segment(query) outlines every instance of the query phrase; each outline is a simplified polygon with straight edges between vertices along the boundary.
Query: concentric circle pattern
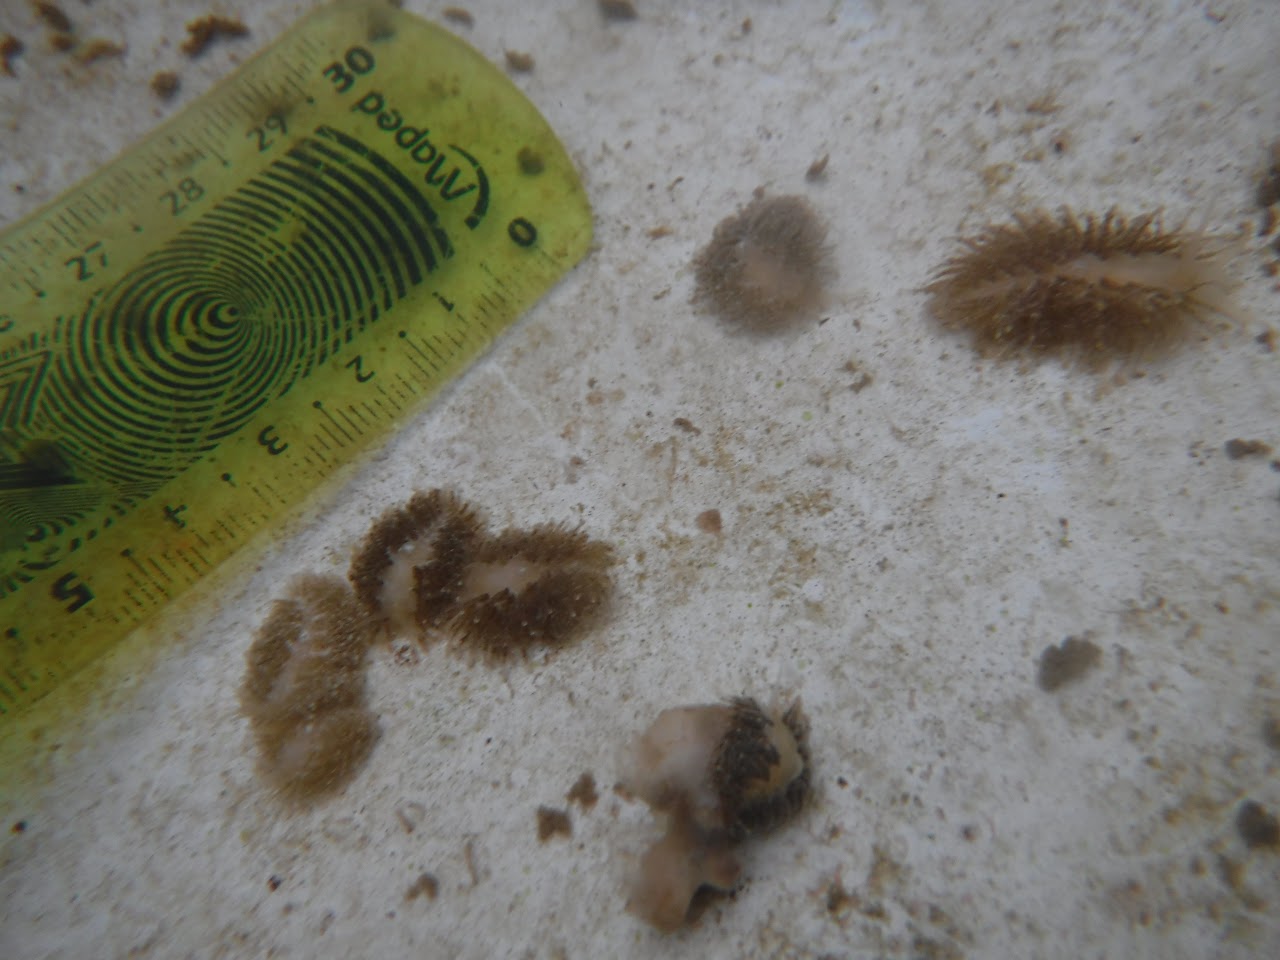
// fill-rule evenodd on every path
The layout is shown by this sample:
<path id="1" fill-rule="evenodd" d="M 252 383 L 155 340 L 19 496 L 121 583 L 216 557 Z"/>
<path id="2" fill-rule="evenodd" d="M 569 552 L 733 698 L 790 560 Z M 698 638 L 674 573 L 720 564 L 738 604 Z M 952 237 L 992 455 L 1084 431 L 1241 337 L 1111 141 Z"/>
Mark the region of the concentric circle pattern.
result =
<path id="1" fill-rule="evenodd" d="M 82 481 L 104 482 L 130 501 L 147 494 L 245 425 L 264 404 L 286 392 L 392 306 L 453 251 L 436 214 L 412 181 L 377 153 L 335 129 L 324 127 L 219 203 L 184 232 L 95 299 L 64 334 L 64 342 L 41 396 L 41 419 L 60 422 L 58 445 Z"/>
<path id="2" fill-rule="evenodd" d="M 38 380 L 31 377 L 35 356 L 0 365 L 0 394 L 25 397 L 21 410 L 9 409 L 0 442 L 17 451 L 35 445 L 57 457 L 56 492 L 38 478 L 49 475 L 21 462 L 0 477 L 0 503 L 7 535 L 0 548 L 8 549 L 74 523 L 78 508 L 114 506 L 116 513 L 137 503 L 247 424 L 265 404 L 289 391 L 397 302 L 454 251 L 439 218 L 415 184 L 382 156 L 337 129 L 322 126 L 261 173 L 215 204 L 192 225 L 90 301 L 81 316 L 65 318 L 40 351 Z"/>

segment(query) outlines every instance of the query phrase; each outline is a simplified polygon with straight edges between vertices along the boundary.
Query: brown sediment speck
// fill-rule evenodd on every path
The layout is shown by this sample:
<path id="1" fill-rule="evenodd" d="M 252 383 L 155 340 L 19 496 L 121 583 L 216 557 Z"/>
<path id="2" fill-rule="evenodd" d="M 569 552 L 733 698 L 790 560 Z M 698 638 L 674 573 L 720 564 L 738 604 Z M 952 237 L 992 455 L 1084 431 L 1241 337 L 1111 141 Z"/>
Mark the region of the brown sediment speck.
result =
<path id="1" fill-rule="evenodd" d="M 636 19 L 638 14 L 633 0 L 598 0 L 598 6 L 605 19 L 613 21 L 628 21 Z"/>
<path id="2" fill-rule="evenodd" d="M 123 57 L 126 52 L 126 46 L 104 39 L 92 39 L 84 44 L 76 54 L 76 60 L 82 64 L 88 65 L 102 59 Z"/>
<path id="3" fill-rule="evenodd" d="M 464 8 L 454 6 L 444 8 L 441 12 L 442 17 L 451 23 L 470 28 L 474 26 L 474 18 L 472 14 Z"/>
<path id="4" fill-rule="evenodd" d="M 439 886 L 437 878 L 433 874 L 426 872 L 422 872 L 406 891 L 404 899 L 407 903 L 419 897 L 423 897 L 432 902 L 437 898 Z"/>
<path id="5" fill-rule="evenodd" d="M 1251 849 L 1280 847 L 1280 821 L 1260 804 L 1252 800 L 1247 800 L 1238 807 L 1235 823 L 1237 831 L 1245 845 Z"/>
<path id="6" fill-rule="evenodd" d="M 535 61 L 533 56 L 528 53 L 511 50 L 506 50 L 504 53 L 506 63 L 509 70 L 519 73 L 525 73 L 532 72 L 535 66 Z"/>
<path id="7" fill-rule="evenodd" d="M 778 827 L 797 813 L 810 794 L 811 764 L 808 744 L 809 724 L 797 701 L 784 712 L 765 712 L 754 699 L 742 697 L 726 703 L 673 708 L 663 711 L 638 741 L 622 787 L 667 819 L 667 833 L 645 853 L 627 906 L 628 910 L 662 931 L 673 931 L 687 924 L 697 891 L 708 887 L 723 891 L 735 885 L 740 869 L 735 849 L 746 839 Z"/>
<path id="8" fill-rule="evenodd" d="M 536 813 L 537 823 L 537 833 L 539 842 L 544 843 L 557 836 L 572 837 L 572 823 L 567 811 L 543 806 L 539 806 Z"/>
<path id="9" fill-rule="evenodd" d="M 1200 321 L 1229 310 L 1229 284 L 1215 240 L 1199 232 L 1165 228 L 1156 212 L 1129 218 L 1114 209 L 1101 216 L 1075 213 L 1065 207 L 1056 214 L 1042 210 L 1016 217 L 1012 224 L 992 225 L 961 241 L 964 250 L 942 265 L 927 288 L 932 315 L 946 327 L 969 331 L 979 351 L 1001 357 L 1022 353 L 1040 357 L 1052 356 L 1098 369 L 1112 361 L 1148 359 L 1163 355 L 1188 339 Z"/>
<path id="10" fill-rule="evenodd" d="M 1268 148 L 1266 165 L 1260 175 L 1256 189 L 1255 198 L 1258 206 L 1265 208 L 1280 202 L 1280 140 L 1276 140 Z"/>
<path id="11" fill-rule="evenodd" d="M 704 532 L 710 534 L 717 535 L 722 532 L 722 519 L 719 510 L 715 509 L 709 509 L 701 513 L 695 518 L 695 522 L 699 529 Z"/>
<path id="12" fill-rule="evenodd" d="M 32 7 L 37 16 L 51 29 L 63 34 L 72 32 L 73 25 L 69 17 L 57 4 L 43 0 L 33 0 Z"/>
<path id="13" fill-rule="evenodd" d="M 1224 452 L 1229 459 L 1236 460 L 1253 456 L 1264 457 L 1270 454 L 1273 448 L 1263 440 L 1247 440 L 1240 438 L 1234 438 L 1224 443 Z"/>
<path id="14" fill-rule="evenodd" d="M 595 806 L 598 800 L 598 794 L 594 777 L 590 772 L 584 772 L 566 794 L 566 800 L 571 803 L 577 803 L 584 810 L 590 810 Z"/>
<path id="15" fill-rule="evenodd" d="M 833 273 L 826 228 L 806 199 L 799 196 L 766 197 L 761 189 L 747 206 L 718 224 L 710 241 L 695 257 L 696 281 L 695 302 L 706 305 L 730 327 L 758 333 L 774 333 L 812 319 L 827 302 L 826 287 Z"/>
<path id="16" fill-rule="evenodd" d="M 0 74 L 12 77 L 16 76 L 13 66 L 14 59 L 25 51 L 25 44 L 14 35 L 7 33 L 0 37 Z"/>
<path id="17" fill-rule="evenodd" d="M 1080 679 L 1101 661 L 1102 651 L 1090 638 L 1089 633 L 1079 637 L 1069 636 L 1058 646 L 1050 645 L 1043 650 L 1039 662 L 1037 682 L 1042 691 L 1051 692 Z"/>
<path id="18" fill-rule="evenodd" d="M 153 94 L 162 99 L 169 99 L 176 93 L 180 85 L 179 75 L 173 71 L 160 71 L 153 75 L 149 85 Z"/>
<path id="19" fill-rule="evenodd" d="M 235 18 L 216 15 L 208 15 L 190 22 L 186 26 L 188 37 L 180 47 L 183 53 L 193 58 L 202 54 L 217 38 L 239 38 L 249 35 L 249 28 L 241 21 Z"/>
<path id="20" fill-rule="evenodd" d="M 824 153 L 823 156 L 816 160 L 810 165 L 805 174 L 805 180 L 812 182 L 822 179 L 825 175 L 830 159 L 830 153 Z"/>

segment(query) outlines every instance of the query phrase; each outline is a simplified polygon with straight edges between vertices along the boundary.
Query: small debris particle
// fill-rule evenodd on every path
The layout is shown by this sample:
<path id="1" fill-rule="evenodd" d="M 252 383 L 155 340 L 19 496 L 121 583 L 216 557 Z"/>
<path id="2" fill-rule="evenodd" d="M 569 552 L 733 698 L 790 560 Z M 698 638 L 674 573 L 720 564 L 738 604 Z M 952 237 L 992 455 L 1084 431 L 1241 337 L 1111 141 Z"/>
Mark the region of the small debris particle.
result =
<path id="1" fill-rule="evenodd" d="M 823 179 L 830 159 L 830 154 L 826 153 L 810 165 L 805 174 L 805 179 L 811 182 Z"/>
<path id="2" fill-rule="evenodd" d="M 872 374 L 860 368 L 856 361 L 851 360 L 846 362 L 842 369 L 845 372 L 853 375 L 853 379 L 849 385 L 850 389 L 856 394 L 860 392 L 869 386 L 874 382 L 874 378 Z"/>
<path id="3" fill-rule="evenodd" d="M 1269 353 L 1275 352 L 1277 343 L 1277 334 L 1274 328 L 1268 328 L 1255 337 L 1255 341 L 1262 346 L 1264 352 Z"/>
<path id="4" fill-rule="evenodd" d="M 1243 864 L 1224 855 L 1219 855 L 1216 865 L 1219 878 L 1224 884 L 1234 890 L 1240 890 L 1244 884 L 1244 869 Z"/>
<path id="5" fill-rule="evenodd" d="M 753 28 L 753 23 L 752 18 L 748 17 L 743 20 L 741 27 L 741 31 L 743 36 L 749 35 Z"/>
<path id="6" fill-rule="evenodd" d="M 699 529 L 708 534 L 719 535 L 722 531 L 722 520 L 720 512 L 716 509 L 710 509 L 701 513 L 697 516 L 695 521 Z"/>
<path id="7" fill-rule="evenodd" d="M 16 75 L 13 69 L 13 59 L 25 51 L 25 46 L 22 41 L 12 34 L 4 34 L 0 39 L 0 74 L 12 77 Z"/>
<path id="8" fill-rule="evenodd" d="M 73 29 L 73 25 L 69 17 L 57 4 L 40 0 L 35 0 L 32 5 L 37 16 L 50 28 L 61 33 L 70 33 Z"/>
<path id="9" fill-rule="evenodd" d="M 692 434 L 697 435 L 701 435 L 701 430 L 694 425 L 688 418 L 682 417 L 678 417 L 673 420 L 673 426 Z"/>
<path id="10" fill-rule="evenodd" d="M 1256 191 L 1256 201 L 1259 206 L 1265 208 L 1280 201 L 1280 139 L 1271 144 L 1268 150 L 1268 157 L 1267 166 L 1260 177 Z"/>
<path id="11" fill-rule="evenodd" d="M 473 888 L 479 884 L 480 880 L 474 849 L 474 841 L 469 838 L 464 846 L 464 860 L 471 882 Z"/>
<path id="12" fill-rule="evenodd" d="M 628 21 L 636 19 L 638 15 L 636 8 L 632 0 L 598 0 L 598 6 L 601 12 L 607 20 L 620 21 Z"/>
<path id="13" fill-rule="evenodd" d="M 646 236 L 650 239 L 660 239 L 674 234 L 674 230 L 669 226 L 665 224 L 661 224 L 646 231 Z"/>
<path id="14" fill-rule="evenodd" d="M 50 36 L 49 40 L 51 48 L 56 52 L 67 52 L 73 49 L 76 45 L 76 41 L 73 35 L 68 33 L 55 33 Z"/>
<path id="15" fill-rule="evenodd" d="M 1078 680 L 1101 661 L 1102 650 L 1086 636 L 1068 637 L 1058 646 L 1047 646 L 1041 655 L 1037 682 L 1040 688 L 1049 693 Z"/>
<path id="16" fill-rule="evenodd" d="M 149 85 L 153 94 L 162 99 L 169 99 L 176 93 L 180 86 L 180 79 L 177 73 L 173 71 L 160 71 L 153 76 Z"/>
<path id="17" fill-rule="evenodd" d="M 593 775 L 589 772 L 584 772 L 575 783 L 566 795 L 566 800 L 571 803 L 577 803 L 585 810 L 591 810 L 597 802 L 599 797 Z"/>
<path id="18" fill-rule="evenodd" d="M 569 838 L 572 834 L 572 823 L 566 811 L 542 806 L 537 809 L 537 831 L 539 842 L 545 843 L 553 837 L 559 835 Z"/>
<path id="19" fill-rule="evenodd" d="M 415 802 L 407 802 L 396 807 L 395 814 L 401 826 L 407 834 L 412 834 L 425 815 L 427 811 L 422 804 Z"/>
<path id="20" fill-rule="evenodd" d="M 191 22 L 186 25 L 188 38 L 180 47 L 183 53 L 193 58 L 201 55 L 214 40 L 220 38 L 239 38 L 249 35 L 249 28 L 241 21 L 235 18 L 213 15 L 209 15 Z"/>
<path id="21" fill-rule="evenodd" d="M 838 876 L 828 887 L 826 899 L 826 910 L 834 917 L 839 917 L 850 909 L 859 906 L 859 901 L 856 895 L 850 893 L 843 885 Z"/>
<path id="22" fill-rule="evenodd" d="M 531 54 L 510 50 L 505 50 L 505 58 L 508 69 L 514 72 L 523 73 L 532 72 L 535 66 L 535 60 Z"/>
<path id="23" fill-rule="evenodd" d="M 433 901 L 437 898 L 439 886 L 437 878 L 432 873 L 424 872 L 408 887 L 404 898 L 406 902 L 412 901 L 420 896 L 424 896 L 428 901 Z"/>
<path id="24" fill-rule="evenodd" d="M 1251 456 L 1260 456 L 1264 457 L 1270 454 L 1273 448 L 1262 440 L 1247 440 L 1239 438 L 1228 440 L 1224 445 L 1224 452 L 1229 459 L 1236 460 Z"/>
<path id="25" fill-rule="evenodd" d="M 126 46 L 104 39 L 94 39 L 87 42 L 77 53 L 76 58 L 80 63 L 86 65 L 91 64 L 101 59 L 122 57 L 126 51 Z"/>
<path id="26" fill-rule="evenodd" d="M 1053 93 L 1048 93 L 1028 103 L 1025 109 L 1027 113 L 1035 115 L 1050 115 L 1060 111 L 1063 107 L 1057 101 Z"/>
<path id="27" fill-rule="evenodd" d="M 16 834 L 20 834 L 25 832 L 27 828 L 27 822 L 24 820 L 19 820 L 14 823 L 11 828 L 11 833 Z"/>
<path id="28" fill-rule="evenodd" d="M 542 156 L 537 151 L 525 145 L 517 152 L 517 161 L 521 172 L 526 175 L 536 175 L 541 173 L 545 166 Z"/>
<path id="29" fill-rule="evenodd" d="M 268 879 L 267 883 L 269 890 L 273 892 L 279 889 L 279 887 L 283 884 L 284 880 L 281 876 L 272 874 Z"/>
<path id="30" fill-rule="evenodd" d="M 1269 813 L 1257 802 L 1247 799 L 1238 809 L 1235 821 L 1237 831 L 1244 843 L 1251 849 L 1266 847 L 1280 847 L 1280 823 L 1275 816 Z"/>
<path id="31" fill-rule="evenodd" d="M 474 17 L 466 8 L 452 6 L 446 8 L 442 11 L 442 15 L 445 20 L 455 24 L 469 28 L 474 26 Z"/>
<path id="32" fill-rule="evenodd" d="M 1280 717 L 1272 716 L 1268 716 L 1264 721 L 1262 725 L 1262 734 L 1264 742 L 1272 749 L 1280 752 Z"/>

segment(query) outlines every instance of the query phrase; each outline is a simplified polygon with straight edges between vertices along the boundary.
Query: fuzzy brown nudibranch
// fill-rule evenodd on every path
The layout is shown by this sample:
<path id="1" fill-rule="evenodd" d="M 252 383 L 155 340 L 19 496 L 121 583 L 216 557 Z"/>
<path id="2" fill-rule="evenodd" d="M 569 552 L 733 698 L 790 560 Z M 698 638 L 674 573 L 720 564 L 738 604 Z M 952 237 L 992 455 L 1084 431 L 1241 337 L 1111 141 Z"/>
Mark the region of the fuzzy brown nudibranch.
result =
<path id="1" fill-rule="evenodd" d="M 666 833 L 644 855 L 627 907 L 629 911 L 666 933 L 686 925 L 694 896 L 700 889 L 731 890 L 741 870 L 735 849 L 745 840 L 773 829 L 795 816 L 810 795 L 811 764 L 808 741 L 809 723 L 797 700 L 783 712 L 764 710 L 755 699 L 743 697 L 719 704 L 678 707 L 663 711 L 636 743 L 622 785 L 666 820 Z"/>
<path id="2" fill-rule="evenodd" d="M 371 528 L 354 555 L 348 577 L 362 605 L 395 636 L 414 632 L 417 628 L 438 626 L 456 612 L 458 585 L 482 535 L 482 525 L 470 507 L 451 492 L 438 489 L 415 493 L 405 505 L 387 510 Z"/>
<path id="3" fill-rule="evenodd" d="M 415 494 L 406 506 L 389 510 L 376 522 L 356 552 L 348 576 L 365 609 L 393 635 L 409 635 L 424 640 L 439 633 L 451 636 L 465 647 L 495 661 L 530 651 L 534 645 L 555 647 L 570 641 L 599 619 L 612 592 L 613 548 L 576 530 L 553 524 L 488 534 L 470 506 L 450 492 L 437 490 Z"/>
<path id="4" fill-rule="evenodd" d="M 793 195 L 766 197 L 760 188 L 745 208 L 717 224 L 710 243 L 696 255 L 696 301 L 707 305 L 727 324 L 757 333 L 776 333 L 814 318 L 827 301 L 827 286 L 833 274 L 827 229 L 804 196 Z"/>
<path id="5" fill-rule="evenodd" d="M 557 646 L 567 642 L 597 620 L 607 604 L 613 585 L 608 571 L 615 559 L 610 545 L 590 539 L 585 533 L 558 525 L 542 525 L 527 530 L 510 529 L 479 543 L 456 586 L 456 611 L 449 620 L 451 632 L 492 661 L 528 651 L 532 644 Z"/>
<path id="6" fill-rule="evenodd" d="M 1065 207 L 1055 214 L 1042 210 L 1016 217 L 1013 224 L 993 225 L 961 241 L 965 249 L 940 267 L 928 287 L 930 311 L 943 325 L 969 331 L 981 352 L 1004 357 L 1019 352 L 1041 357 L 1053 356 L 1097 369 L 1113 361 L 1155 359 L 1188 339 L 1196 326 L 1212 315 L 1230 313 L 1230 282 L 1223 265 L 1222 243 L 1199 232 L 1165 228 L 1156 212 L 1128 218 L 1113 209 L 1102 216 L 1075 213 Z"/>
<path id="7" fill-rule="evenodd" d="M 376 719 L 366 706 L 365 667 L 373 631 L 371 622 L 345 582 L 335 577 L 304 575 L 292 582 L 285 597 L 275 601 L 246 655 L 247 669 L 240 693 L 241 705 L 250 722 L 259 757 L 260 774 L 289 800 L 307 802 L 346 786 L 367 759 L 379 735 Z"/>

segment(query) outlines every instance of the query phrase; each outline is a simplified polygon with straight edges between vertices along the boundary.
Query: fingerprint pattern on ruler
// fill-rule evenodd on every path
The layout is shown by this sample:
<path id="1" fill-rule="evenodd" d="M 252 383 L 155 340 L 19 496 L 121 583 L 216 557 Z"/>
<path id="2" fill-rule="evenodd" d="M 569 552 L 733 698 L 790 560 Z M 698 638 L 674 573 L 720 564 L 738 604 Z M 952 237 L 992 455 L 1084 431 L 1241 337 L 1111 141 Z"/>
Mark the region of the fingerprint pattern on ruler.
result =
<path id="1" fill-rule="evenodd" d="M 377 152 L 336 129 L 323 125 L 263 171 L 232 192 L 171 241 L 146 257 L 120 281 L 91 298 L 82 314 L 59 317 L 48 332 L 0 359 L 0 598 L 17 590 L 33 571 L 51 566 L 245 426 L 263 405 L 282 395 L 331 357 L 455 252 L 437 214 L 413 181 Z"/>

